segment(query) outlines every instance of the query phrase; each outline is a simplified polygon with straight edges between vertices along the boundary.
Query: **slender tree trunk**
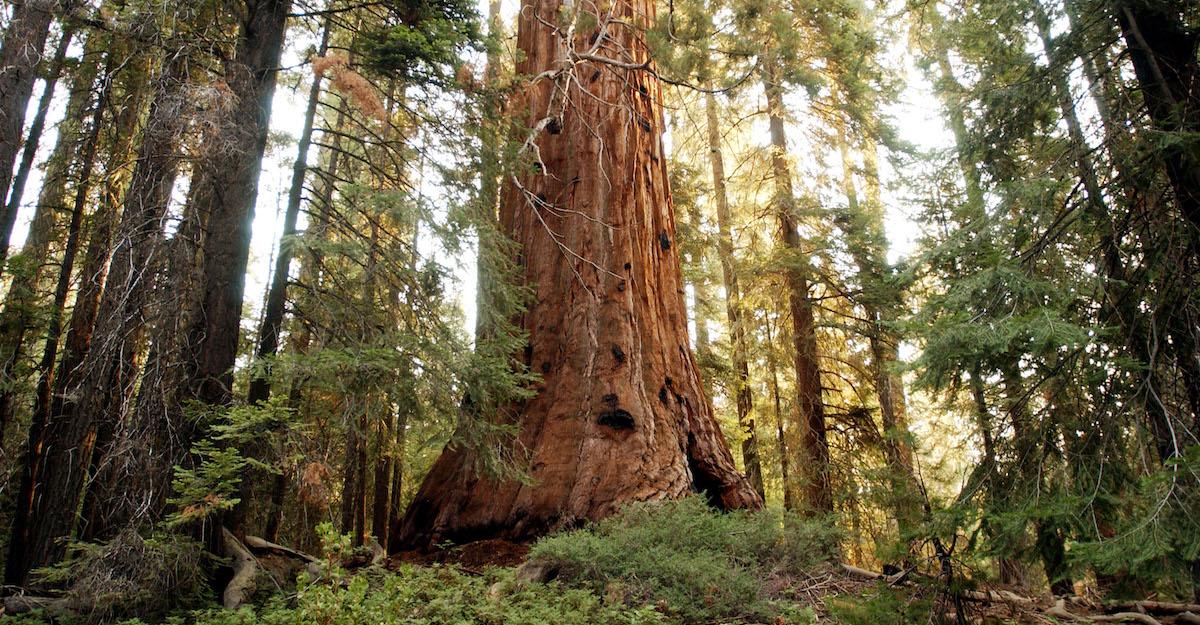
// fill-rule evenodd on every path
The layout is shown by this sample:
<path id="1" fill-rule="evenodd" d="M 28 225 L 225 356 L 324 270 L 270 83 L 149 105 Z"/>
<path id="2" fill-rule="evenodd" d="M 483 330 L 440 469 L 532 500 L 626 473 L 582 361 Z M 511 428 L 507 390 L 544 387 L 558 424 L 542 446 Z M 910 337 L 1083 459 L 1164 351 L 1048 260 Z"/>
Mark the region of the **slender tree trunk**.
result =
<path id="1" fill-rule="evenodd" d="M 794 497 L 792 493 L 792 488 L 790 472 L 790 455 L 785 432 L 783 411 L 781 405 L 780 387 L 769 313 L 764 316 L 767 345 L 767 361 L 770 379 L 774 411 L 774 418 L 776 429 L 776 439 L 780 461 L 781 478 L 783 494 L 783 505 L 785 510 L 794 510 Z"/>
<path id="2" fill-rule="evenodd" d="M 518 320 L 529 339 L 520 364 L 543 373 L 536 396 L 489 417 L 516 422 L 532 483 L 500 480 L 479 474 L 470 448 L 450 444 L 433 466 L 390 542 L 393 549 L 490 536 L 525 537 L 611 514 L 625 501 L 677 498 L 697 489 L 722 508 L 757 507 L 762 501 L 736 469 L 703 390 L 688 341 L 673 211 L 661 141 L 662 111 L 660 87 L 654 74 L 601 60 L 570 65 L 576 77 L 564 86 L 567 105 L 561 116 L 553 113 L 560 91 L 552 79 L 531 83 L 524 95 L 531 137 L 540 157 L 538 169 L 509 181 L 501 205 L 501 224 L 520 248 L 522 280 L 537 289 L 528 309 Z M 653 22 L 655 6 L 647 0 L 620 0 L 612 6 L 613 22 L 592 14 L 571 41 L 559 40 L 560 10 L 587 12 L 590 5 L 565 5 L 555 0 L 527 0 L 519 16 L 518 48 L 526 55 L 516 69 L 522 76 L 560 69 L 566 55 L 592 48 L 588 38 L 605 43 L 597 50 L 603 59 L 650 63 L 640 31 Z"/>
<path id="3" fill-rule="evenodd" d="M 0 449 L 9 425 L 12 421 L 19 377 L 18 364 L 23 355 L 26 332 L 35 321 L 42 271 L 49 263 L 49 252 L 66 183 L 67 172 L 79 138 L 77 125 L 74 120 L 82 116 L 89 93 L 88 88 L 72 92 L 67 105 L 67 115 L 59 130 L 59 137 L 49 163 L 43 189 L 56 194 L 59 201 L 52 206 L 39 200 L 22 254 L 21 267 L 8 267 L 13 279 L 4 301 L 4 308 L 0 316 L 0 381 L 4 384 L 0 394 Z M 12 187 L 7 207 L 8 214 L 16 215 L 33 165 L 58 80 L 61 74 L 72 33 L 67 30 L 60 39 L 38 106 Z"/>
<path id="4" fill-rule="evenodd" d="M 710 302 L 712 298 L 707 272 L 706 251 L 707 246 L 702 233 L 702 220 L 699 204 L 692 203 L 687 212 L 689 227 L 693 234 L 690 251 L 684 252 L 684 257 L 694 274 L 694 278 L 691 282 L 694 299 L 694 307 L 692 314 L 695 326 L 695 350 L 697 358 L 702 362 L 712 362 L 712 343 L 708 323 L 710 316 Z M 701 378 L 705 391 L 710 398 L 713 394 L 712 380 Z"/>
<path id="5" fill-rule="evenodd" d="M 280 333 L 283 322 L 289 271 L 294 255 L 293 240 L 303 197 L 304 186 L 308 167 L 307 163 L 317 109 L 321 93 L 321 75 L 314 75 L 310 87 L 303 125 L 293 166 L 291 183 L 284 218 L 284 222 L 258 337 L 255 360 L 261 362 L 276 355 Z M 269 371 L 252 376 L 246 400 L 251 404 L 264 402 L 270 397 L 271 389 Z M 327 49 L 332 30 L 331 20 L 326 18 L 317 55 L 324 55 Z"/>
<path id="6" fill-rule="evenodd" d="M 371 514 L 371 532 L 382 545 L 387 545 L 390 494 L 389 487 L 392 476 L 393 417 L 389 404 L 387 417 L 377 420 L 376 437 Z"/>
<path id="7" fill-rule="evenodd" d="M 0 49 L 0 200 L 4 201 L 0 215 L 0 270 L 7 257 L 7 252 L 17 212 L 10 209 L 8 200 L 18 153 L 25 138 L 26 113 L 37 75 L 37 68 L 42 59 L 42 53 L 49 35 L 50 25 L 56 12 L 69 7 L 68 0 L 26 0 L 13 4 L 13 12 Z"/>
<path id="8" fill-rule="evenodd" d="M 24 580 L 30 569 L 57 561 L 63 553 L 62 539 L 70 536 L 75 524 L 75 515 L 99 430 L 117 423 L 135 382 L 136 358 L 142 348 L 144 329 L 143 321 L 149 288 L 145 278 L 159 247 L 164 219 L 178 162 L 176 143 L 181 133 L 186 103 L 182 88 L 186 75 L 186 59 L 175 56 L 160 79 L 155 100 L 150 111 L 121 220 L 109 281 L 100 303 L 96 327 L 98 342 L 90 347 L 67 394 L 54 401 L 46 428 L 39 468 L 38 490 L 29 523 L 32 532 L 21 557 L 9 562 L 16 565 L 10 578 Z"/>
<path id="9" fill-rule="evenodd" d="M 346 125 L 345 102 L 340 102 L 332 131 L 325 134 L 332 135 L 331 142 L 320 158 L 323 165 L 315 169 L 316 179 L 315 196 L 309 204 L 315 210 L 310 213 L 310 220 L 304 236 L 315 241 L 324 237 L 329 224 L 329 214 L 336 185 L 341 157 L 341 144 Z M 288 488 L 286 475 L 280 472 L 274 478 L 268 499 L 264 537 L 273 541 L 278 534 L 284 511 L 284 501 Z M 313 250 L 302 260 L 299 283 L 303 290 L 299 299 L 301 312 L 293 318 L 298 321 L 303 317 L 304 303 L 318 292 L 322 276 L 321 268 L 323 256 L 319 250 Z M 312 340 L 312 332 L 302 321 L 289 338 L 290 351 L 297 354 L 307 353 Z M 290 381 L 288 405 L 295 410 L 302 403 L 304 375 L 298 375 Z"/>
<path id="10" fill-rule="evenodd" d="M 401 507 L 403 495 L 405 455 L 409 414 L 409 410 L 397 402 L 393 402 L 396 412 L 395 427 L 394 425 L 392 472 L 388 507 L 389 543 L 384 543 L 385 545 L 390 543 L 390 533 L 402 520 L 403 509 Z"/>
<path id="11" fill-rule="evenodd" d="M 21 153 L 21 159 L 12 181 L 5 214 L 15 216 L 19 210 L 20 204 L 40 143 L 51 104 L 54 98 L 57 83 L 61 76 L 67 52 L 74 35 L 73 28 L 68 26 L 60 36 L 45 79 L 42 93 Z"/>
<path id="12" fill-rule="evenodd" d="M 808 292 L 807 260 L 803 256 L 802 245 L 795 220 L 797 212 L 787 148 L 781 87 L 775 77 L 778 68 L 770 67 L 764 79 L 770 129 L 775 208 L 779 224 L 780 243 L 789 255 L 790 267 L 785 271 L 795 350 L 796 404 L 802 427 L 801 443 L 803 465 L 806 469 L 805 482 L 805 511 L 813 515 L 833 512 L 829 448 L 827 438 L 814 311 Z"/>
<path id="13" fill-rule="evenodd" d="M 864 152 L 864 174 L 867 190 L 866 203 L 860 201 L 854 179 L 854 167 L 843 122 L 836 125 L 842 167 L 843 185 L 848 211 L 838 222 L 847 235 L 848 245 L 858 271 L 858 279 L 863 292 L 859 302 L 870 324 L 866 333 L 872 356 L 871 369 L 881 417 L 883 449 L 888 468 L 894 518 L 901 536 L 909 534 L 919 523 L 920 509 L 916 495 L 919 491 L 915 477 L 907 424 L 903 380 L 893 371 L 898 362 L 897 348 L 898 338 L 886 325 L 894 316 L 883 312 L 900 307 L 900 292 L 887 283 L 888 268 L 884 254 L 886 239 L 883 230 L 883 207 L 879 189 L 875 149 L 873 142 Z"/>
<path id="14" fill-rule="evenodd" d="M 732 346 L 732 366 L 738 383 L 735 394 L 738 418 L 746 437 L 742 444 L 742 455 L 747 479 L 759 495 L 765 498 L 765 491 L 755 423 L 753 416 L 753 398 L 750 380 L 746 339 L 746 327 L 742 320 L 741 294 L 733 248 L 732 233 L 732 220 L 728 197 L 716 99 L 713 93 L 705 93 L 706 121 L 711 172 L 718 225 L 717 248 L 726 296 L 726 314 Z"/>
<path id="15" fill-rule="evenodd" d="M 359 489 L 356 483 L 359 439 L 357 428 L 357 419 L 352 419 L 350 414 L 346 416 L 346 428 L 340 514 L 341 512 L 340 533 L 353 533 L 355 517 L 355 504 L 356 494 Z M 361 537 L 355 537 L 355 544 L 358 544 Z"/>

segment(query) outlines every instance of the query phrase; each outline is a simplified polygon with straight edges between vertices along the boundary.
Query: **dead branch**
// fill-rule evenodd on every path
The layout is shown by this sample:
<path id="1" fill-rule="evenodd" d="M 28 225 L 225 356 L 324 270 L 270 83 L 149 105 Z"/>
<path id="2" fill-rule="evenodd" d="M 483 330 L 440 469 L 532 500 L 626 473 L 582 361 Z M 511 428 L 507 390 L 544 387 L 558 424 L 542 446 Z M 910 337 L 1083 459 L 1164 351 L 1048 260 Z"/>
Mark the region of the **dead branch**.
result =
<path id="1" fill-rule="evenodd" d="M 1138 612 L 1120 612 L 1108 615 L 1091 616 L 1077 615 L 1066 610 L 1064 599 L 1058 599 L 1054 606 L 1045 611 L 1046 615 L 1061 619 L 1079 622 L 1090 623 L 1115 622 L 1139 622 L 1148 625 L 1161 625 L 1160 621 L 1146 614 Z"/>
<path id="2" fill-rule="evenodd" d="M 256 536 L 246 535 L 243 541 L 244 545 L 249 548 L 256 551 L 268 551 L 287 556 L 307 562 L 314 562 L 318 559 L 313 556 L 266 540 Z"/>

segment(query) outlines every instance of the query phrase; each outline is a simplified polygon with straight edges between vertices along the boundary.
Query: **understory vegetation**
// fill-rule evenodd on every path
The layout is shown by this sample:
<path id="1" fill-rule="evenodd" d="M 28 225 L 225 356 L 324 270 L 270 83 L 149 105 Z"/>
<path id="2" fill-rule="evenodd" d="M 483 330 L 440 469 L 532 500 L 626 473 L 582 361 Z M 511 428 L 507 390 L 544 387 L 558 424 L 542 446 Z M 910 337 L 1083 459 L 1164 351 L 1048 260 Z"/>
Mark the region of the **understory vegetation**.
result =
<path id="1" fill-rule="evenodd" d="M 143 596 L 147 586 L 95 580 L 83 591 L 90 593 L 92 611 L 56 616 L 41 611 L 11 619 L 12 624 L 83 623 L 113 620 L 129 625 L 144 623 L 219 625 L 361 624 L 598 625 L 665 625 L 754 622 L 795 625 L 817 622 L 821 593 L 838 591 L 824 587 L 814 595 L 796 593 L 796 588 L 830 575 L 836 562 L 837 528 L 826 520 L 803 519 L 775 510 L 723 514 L 711 509 L 698 497 L 678 501 L 630 505 L 617 515 L 587 528 L 549 536 L 534 544 L 524 569 L 493 567 L 470 571 L 451 564 L 422 566 L 396 561 L 348 572 L 341 564 L 354 550 L 349 539 L 326 530 L 321 570 L 302 573 L 292 585 L 262 588 L 253 602 L 235 611 L 189 604 L 189 590 L 198 591 L 201 580 L 153 568 L 170 564 L 193 571 L 179 547 L 176 557 L 129 559 L 121 564 L 132 580 L 145 584 L 154 576 L 163 576 L 152 597 Z M 879 591 L 869 584 L 853 586 L 868 597 L 851 596 L 849 600 L 884 612 L 911 599 L 899 591 Z M 114 565 L 110 552 L 81 554 L 83 566 Z M 539 568 L 539 580 L 528 579 L 527 568 Z M 930 611 L 927 601 L 920 615 L 927 619 Z M 893 622 L 920 622 L 915 608 L 911 620 Z M 193 544 L 188 552 L 198 554 L 201 550 Z"/>

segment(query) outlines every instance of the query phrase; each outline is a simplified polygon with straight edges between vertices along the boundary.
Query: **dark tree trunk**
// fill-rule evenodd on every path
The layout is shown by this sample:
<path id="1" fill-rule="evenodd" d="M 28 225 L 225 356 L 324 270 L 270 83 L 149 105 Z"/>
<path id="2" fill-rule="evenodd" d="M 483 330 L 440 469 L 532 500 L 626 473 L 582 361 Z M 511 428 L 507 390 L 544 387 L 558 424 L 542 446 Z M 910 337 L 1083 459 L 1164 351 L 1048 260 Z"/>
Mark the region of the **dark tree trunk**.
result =
<path id="1" fill-rule="evenodd" d="M 393 422 L 392 409 L 389 405 L 387 417 L 379 420 L 376 430 L 376 437 L 371 514 L 371 531 L 382 546 L 387 544 L 390 493 L 388 488 L 392 477 L 391 472 L 393 434 L 392 430 Z"/>
<path id="2" fill-rule="evenodd" d="M 25 0 L 14 4 L 11 18 L 0 49 L 0 202 L 0 266 L 0 271 L 7 256 L 7 251 L 17 212 L 10 209 L 8 200 L 18 153 L 25 138 L 26 113 L 37 75 L 37 70 L 49 33 L 54 14 L 64 7 L 60 0 Z"/>
<path id="3" fill-rule="evenodd" d="M 389 542 L 384 544 L 390 544 L 391 530 L 399 525 L 402 519 L 401 515 L 403 511 L 401 507 L 404 481 L 404 474 L 406 433 L 409 417 L 409 412 L 407 408 L 394 401 L 396 409 L 396 417 L 394 429 L 392 471 L 388 508 Z"/>
<path id="4" fill-rule="evenodd" d="M 0 380 L 4 387 L 0 394 L 0 449 L 13 415 L 17 387 L 18 365 L 23 356 L 26 334 L 34 320 L 43 268 L 49 264 L 48 254 L 66 181 L 66 171 L 74 153 L 78 137 L 69 115 L 82 115 L 88 92 L 85 88 L 79 98 L 74 91 L 67 105 L 68 115 L 60 130 L 43 188 L 58 191 L 60 201 L 52 206 L 39 200 L 31 223 L 27 240 L 21 255 L 24 261 L 20 269 L 8 268 L 13 280 L 5 297 L 3 311 L 0 315 Z M 14 179 L 6 209 L 8 214 L 16 215 L 33 165 L 58 80 L 61 74 L 72 33 L 68 30 L 60 38 Z"/>
<path id="5" fill-rule="evenodd" d="M 53 401 L 47 423 L 30 521 L 30 539 L 23 545 L 24 553 L 8 564 L 15 569 L 9 578 L 24 580 L 30 569 L 60 560 L 63 550 L 62 539 L 71 535 L 96 439 L 115 425 L 134 387 L 137 356 L 143 347 L 145 310 L 149 288 L 145 278 L 157 250 L 171 190 L 178 163 L 176 144 L 182 131 L 186 103 L 181 90 L 186 75 L 183 57 L 176 57 L 164 71 L 148 118 L 120 225 L 109 279 L 98 309 L 96 328 L 97 343 L 90 348 L 76 372 L 66 372 L 73 378 L 67 393 Z"/>
<path id="6" fill-rule="evenodd" d="M 207 216 L 207 234 L 203 255 L 201 316 L 191 332 L 196 356 L 196 368 L 192 374 L 189 392 L 198 400 L 211 404 L 226 404 L 232 397 L 232 370 L 236 357 L 247 264 L 259 174 L 268 133 L 272 102 L 286 30 L 290 0 L 250 0 L 237 10 L 243 17 L 233 62 L 228 64 L 225 79 L 238 100 L 228 124 L 222 124 L 216 136 L 210 138 L 213 151 L 201 162 L 193 182 L 197 212 Z"/>
<path id="7" fill-rule="evenodd" d="M 592 22 L 571 41 L 561 41 L 553 26 L 559 20 L 561 3 L 554 0 L 526 1 L 519 22 L 518 47 L 526 55 L 516 70 L 525 76 L 562 67 L 562 55 L 590 49 L 589 39 L 603 42 L 596 51 L 605 60 L 579 61 L 566 93 L 569 104 L 561 116 L 539 117 L 554 106 L 557 80 L 539 80 L 528 87 L 521 110 L 534 111 L 527 120 L 540 155 L 539 170 L 507 183 L 501 207 L 501 225 L 521 247 L 522 280 L 537 289 L 528 310 L 516 321 L 529 335 L 522 363 L 544 376 L 534 397 L 491 417 L 516 423 L 532 483 L 498 480 L 479 473 L 472 449 L 450 444 L 434 465 L 389 543 L 393 550 L 450 540 L 463 541 L 487 536 L 526 537 L 612 514 L 624 502 L 681 497 L 692 491 L 704 491 L 712 503 L 723 508 L 758 507 L 762 501 L 736 469 L 701 384 L 688 339 L 672 204 L 661 143 L 662 107 L 658 81 L 651 72 L 614 64 L 650 62 L 640 31 L 654 20 L 655 5 L 647 0 L 621 0 L 612 7 L 617 23 Z"/>
<path id="8" fill-rule="evenodd" d="M 1144 103 L 1153 125 L 1163 133 L 1200 133 L 1200 67 L 1197 57 L 1200 33 L 1188 29 L 1180 18 L 1181 9 L 1169 3 L 1138 0 L 1121 0 L 1112 7 L 1127 47 Z M 1200 214 L 1200 155 L 1191 143 L 1181 138 L 1163 143 L 1161 153 L 1180 213 L 1192 226 L 1193 253 L 1200 254 Z"/>
<path id="9" fill-rule="evenodd" d="M 186 214 L 199 230 L 198 262 L 188 276 L 171 277 L 187 281 L 180 329 L 171 331 L 173 348 L 157 348 L 148 370 L 164 374 L 146 377 L 140 394 L 159 400 L 141 404 L 122 427 L 121 436 L 113 441 L 110 453 L 114 476 L 137 474 L 138 478 L 121 489 L 121 501 L 134 505 L 106 508 L 103 522 L 95 531 L 107 535 L 127 525 L 160 519 L 165 514 L 174 466 L 187 463 L 192 443 L 200 434 L 182 409 L 191 399 L 215 407 L 232 401 L 233 366 L 236 358 L 253 213 L 290 0 L 255 0 L 234 5 L 241 20 L 233 58 L 225 66 L 224 80 L 231 92 L 231 111 L 202 139 L 200 159 L 195 163 Z M 153 455 L 131 453 L 138 441 L 154 441 L 158 446 Z M 191 255 L 185 252 L 182 264 L 191 266 Z M 192 249 L 196 241 L 182 240 L 183 246 Z M 205 533 L 206 541 L 216 534 Z"/>

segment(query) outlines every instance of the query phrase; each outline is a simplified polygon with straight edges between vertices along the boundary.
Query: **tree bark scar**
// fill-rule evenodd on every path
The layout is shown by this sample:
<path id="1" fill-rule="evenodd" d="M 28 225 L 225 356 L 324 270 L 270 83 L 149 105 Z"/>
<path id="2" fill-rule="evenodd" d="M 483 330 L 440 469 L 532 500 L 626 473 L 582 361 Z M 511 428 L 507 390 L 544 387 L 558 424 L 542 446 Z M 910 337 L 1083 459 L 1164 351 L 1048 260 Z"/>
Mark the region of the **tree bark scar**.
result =
<path id="1" fill-rule="evenodd" d="M 619 403 L 618 396 L 614 394 L 607 394 L 602 397 L 602 401 L 606 406 L 608 410 L 601 412 L 597 420 L 598 424 L 610 427 L 615 430 L 627 429 L 630 430 L 634 429 L 635 423 L 633 416 L 627 411 L 619 407 Z"/>
<path id="2" fill-rule="evenodd" d="M 665 251 L 669 250 L 671 246 L 671 242 L 669 237 L 667 233 L 664 231 L 659 234 L 659 241 L 662 249 Z"/>

